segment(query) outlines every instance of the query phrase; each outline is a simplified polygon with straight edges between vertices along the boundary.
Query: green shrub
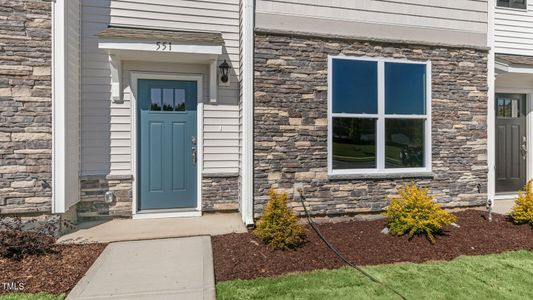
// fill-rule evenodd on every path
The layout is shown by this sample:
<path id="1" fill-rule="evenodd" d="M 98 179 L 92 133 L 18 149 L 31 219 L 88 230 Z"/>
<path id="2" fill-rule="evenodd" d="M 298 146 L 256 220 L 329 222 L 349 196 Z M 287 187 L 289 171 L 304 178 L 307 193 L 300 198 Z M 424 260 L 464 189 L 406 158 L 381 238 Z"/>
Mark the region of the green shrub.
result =
<path id="1" fill-rule="evenodd" d="M 515 201 L 515 204 L 510 215 L 514 223 L 519 224 L 531 224 L 533 227 L 533 180 L 529 180 L 525 187 L 524 186 L 525 191 L 520 191 L 518 196 Z"/>
<path id="2" fill-rule="evenodd" d="M 275 249 L 283 249 L 294 248 L 302 244 L 305 236 L 304 227 L 298 223 L 298 217 L 287 207 L 287 194 L 285 193 L 277 194 L 274 189 L 270 189 L 269 194 L 270 198 L 264 210 L 263 214 L 258 221 L 257 226 L 253 233 L 258 238 Z"/>
<path id="3" fill-rule="evenodd" d="M 444 225 L 448 225 L 456 221 L 456 217 L 442 209 L 440 205 L 436 203 L 433 197 L 428 195 L 428 189 L 419 188 L 413 183 L 399 188 L 399 196 L 392 199 L 384 214 L 389 217 L 388 225 L 391 235 L 407 235 L 411 237 L 416 234 L 426 234 L 431 243 L 435 243 L 434 234 L 440 232 Z"/>

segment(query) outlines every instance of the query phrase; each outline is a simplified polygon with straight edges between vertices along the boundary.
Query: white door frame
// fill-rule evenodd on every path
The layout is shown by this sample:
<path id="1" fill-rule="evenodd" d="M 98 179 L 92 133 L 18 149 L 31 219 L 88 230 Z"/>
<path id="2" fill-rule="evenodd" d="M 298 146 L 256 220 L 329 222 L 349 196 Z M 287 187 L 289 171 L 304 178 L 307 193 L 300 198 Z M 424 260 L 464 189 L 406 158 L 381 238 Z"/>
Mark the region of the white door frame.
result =
<path id="1" fill-rule="evenodd" d="M 192 74 L 178 74 L 155 72 L 131 72 L 130 82 L 132 95 L 131 100 L 131 113 L 132 117 L 131 138 L 132 171 L 133 175 L 132 186 L 132 219 L 159 218 L 202 216 L 202 192 L 203 148 L 203 81 L 202 75 Z M 137 111 L 137 83 L 139 79 L 172 80 L 176 80 L 197 81 L 197 177 L 197 204 L 195 209 L 174 209 L 157 211 L 151 210 L 147 212 L 138 212 L 137 207 L 138 184 L 137 176 L 138 163 L 137 159 L 138 155 L 137 142 L 137 124 L 138 120 Z"/>
<path id="2" fill-rule="evenodd" d="M 533 130 L 529 130 L 533 124 L 533 89 L 523 88 L 519 88 L 495 87 L 495 95 L 500 93 L 507 94 L 526 94 L 526 128 L 527 146 L 528 150 L 526 160 L 526 181 L 533 179 Z M 518 195 L 518 191 L 515 193 L 503 194 L 497 195 L 495 190 L 493 190 L 494 200 L 505 200 L 514 199 Z M 495 105 L 496 97 L 494 97 L 494 100 L 489 109 L 495 110 Z M 495 182 L 495 178 L 496 174 L 493 171 L 493 182 Z M 491 125 L 495 130 L 495 123 Z M 495 171 L 496 161 L 494 161 L 494 169 Z M 494 129 L 493 131 L 494 135 L 496 134 Z M 496 189 L 495 183 L 493 188 Z"/>

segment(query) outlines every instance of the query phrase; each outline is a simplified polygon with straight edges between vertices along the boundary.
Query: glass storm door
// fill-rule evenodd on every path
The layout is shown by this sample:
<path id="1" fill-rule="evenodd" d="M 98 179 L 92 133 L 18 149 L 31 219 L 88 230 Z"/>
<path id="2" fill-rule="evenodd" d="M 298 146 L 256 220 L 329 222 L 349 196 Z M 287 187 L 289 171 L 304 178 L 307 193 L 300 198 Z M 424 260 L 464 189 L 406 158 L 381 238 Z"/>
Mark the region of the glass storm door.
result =
<path id="1" fill-rule="evenodd" d="M 496 99 L 496 193 L 505 193 L 516 192 L 524 187 L 526 181 L 526 169 L 527 145 L 526 122 L 526 95 L 516 94 L 497 94 Z"/>
<path id="2" fill-rule="evenodd" d="M 197 114 L 197 83 L 193 81 L 151 80 L 138 80 L 138 97 L 139 101 L 138 110 L 139 119 L 138 126 L 138 176 L 139 180 L 138 199 L 139 210 L 156 209 L 195 208 L 197 201 L 196 197 L 197 175 L 196 158 Z"/>

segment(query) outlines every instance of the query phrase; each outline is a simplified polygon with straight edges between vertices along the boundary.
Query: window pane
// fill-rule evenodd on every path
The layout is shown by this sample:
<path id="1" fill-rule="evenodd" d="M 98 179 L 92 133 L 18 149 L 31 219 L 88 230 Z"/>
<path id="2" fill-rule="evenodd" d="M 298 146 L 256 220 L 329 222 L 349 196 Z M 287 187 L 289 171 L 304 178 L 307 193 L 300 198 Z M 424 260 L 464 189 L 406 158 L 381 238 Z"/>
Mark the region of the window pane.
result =
<path id="1" fill-rule="evenodd" d="M 497 118 L 519 118 L 525 114 L 525 101 L 521 101 L 519 97 L 515 98 L 497 98 L 496 105 L 496 114 Z"/>
<path id="2" fill-rule="evenodd" d="M 505 7 L 509 7 L 509 0 L 497 0 L 497 6 Z"/>
<path id="3" fill-rule="evenodd" d="M 385 168 L 402 168 L 425 167 L 425 162 L 424 144 L 425 136 L 425 120 L 417 119 L 385 119 Z"/>
<path id="4" fill-rule="evenodd" d="M 376 168 L 376 119 L 340 118 L 333 118 L 332 163 L 333 169 L 351 169 Z"/>
<path id="5" fill-rule="evenodd" d="M 510 2 L 510 6 L 513 8 L 525 9 L 526 7 L 526 0 L 511 0 Z"/>
<path id="6" fill-rule="evenodd" d="M 364 61 L 344 59 L 333 59 L 332 66 L 332 83 L 333 113 L 358 113 L 377 114 L 377 62 L 369 61 Z"/>
<path id="7" fill-rule="evenodd" d="M 173 106 L 174 102 L 173 97 L 173 89 L 163 89 L 163 111 L 172 111 L 174 110 Z"/>
<path id="8" fill-rule="evenodd" d="M 396 63 L 385 63 L 385 108 L 386 114 L 412 114 L 423 115 L 426 111 L 425 107 L 426 101 L 426 65 L 418 64 Z"/>
<path id="9" fill-rule="evenodd" d="M 186 104 L 185 95 L 185 90 L 183 89 L 175 89 L 175 111 L 185 111 L 185 102 Z"/>
<path id="10" fill-rule="evenodd" d="M 151 101 L 150 110 L 153 111 L 160 111 L 161 109 L 161 89 L 157 88 L 152 88 L 151 91 Z"/>

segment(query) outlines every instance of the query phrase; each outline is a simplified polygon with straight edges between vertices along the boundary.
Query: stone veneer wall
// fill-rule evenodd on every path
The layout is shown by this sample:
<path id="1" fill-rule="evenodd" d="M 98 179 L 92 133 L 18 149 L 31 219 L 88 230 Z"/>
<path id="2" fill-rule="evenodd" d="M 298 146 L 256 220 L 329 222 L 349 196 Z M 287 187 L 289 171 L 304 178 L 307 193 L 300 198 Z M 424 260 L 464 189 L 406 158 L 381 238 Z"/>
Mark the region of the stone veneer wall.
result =
<path id="1" fill-rule="evenodd" d="M 487 168 L 487 50 L 475 49 L 360 41 L 337 38 L 324 38 L 315 36 L 289 35 L 257 32 L 255 39 L 255 47 L 254 170 L 254 206 L 256 215 L 261 214 L 268 190 L 271 186 L 286 191 L 292 197 L 296 186 L 303 186 L 312 214 L 344 214 L 380 211 L 387 203 L 387 196 L 395 194 L 398 186 L 413 181 L 422 186 L 429 188 L 439 201 L 447 206 L 467 206 L 482 205 L 486 202 Z M 330 179 L 327 173 L 327 69 L 328 55 L 362 56 L 399 58 L 432 62 L 432 155 L 434 176 L 429 178 L 379 179 Z M 301 206 L 294 199 L 290 204 L 301 213 Z"/>
<path id="2" fill-rule="evenodd" d="M 203 211 L 235 211 L 239 209 L 239 179 L 238 175 L 225 177 L 209 177 L 204 174 L 202 182 L 202 203 Z"/>
<path id="3" fill-rule="evenodd" d="M 132 213 L 132 176 L 122 176 L 104 175 L 102 176 L 85 176 L 80 179 L 80 186 L 81 192 L 80 201 L 77 205 L 78 219 L 86 219 L 102 217 L 131 217 Z M 115 195 L 114 201 L 110 203 L 105 203 L 105 192 L 112 191 Z"/>
<path id="4" fill-rule="evenodd" d="M 0 2 L 0 214 L 43 213 L 51 213 L 51 156 L 52 142 L 51 129 L 52 123 L 51 100 L 51 0 L 10 0 Z"/>
<path id="5" fill-rule="evenodd" d="M 78 219 L 90 219 L 106 217 L 131 217 L 132 213 L 132 176 L 110 176 L 85 176 L 80 179 L 81 196 L 80 201 L 77 205 Z M 238 197 L 238 176 L 220 176 L 214 177 L 204 176 L 202 183 L 202 201 L 203 211 L 233 211 L 238 210 L 239 206 Z M 112 191 L 115 195 L 114 201 L 110 203 L 105 203 L 105 192 Z"/>

